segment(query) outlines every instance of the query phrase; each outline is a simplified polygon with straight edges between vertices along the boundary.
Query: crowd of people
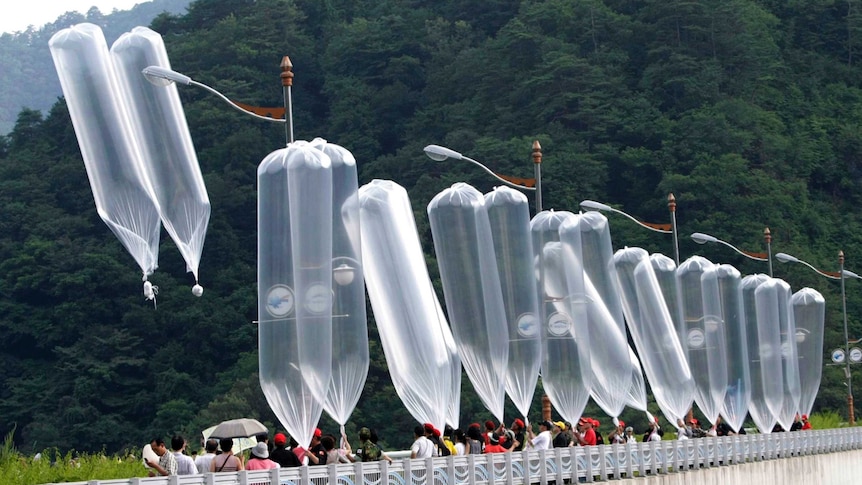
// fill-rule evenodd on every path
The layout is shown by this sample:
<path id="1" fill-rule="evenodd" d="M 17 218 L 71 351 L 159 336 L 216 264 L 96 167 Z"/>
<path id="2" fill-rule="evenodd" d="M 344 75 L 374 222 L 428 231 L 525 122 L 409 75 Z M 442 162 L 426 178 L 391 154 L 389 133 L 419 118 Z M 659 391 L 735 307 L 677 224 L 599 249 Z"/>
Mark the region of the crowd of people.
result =
<path id="1" fill-rule="evenodd" d="M 358 433 L 358 447 L 354 450 L 345 435 L 339 440 L 332 434 L 323 434 L 320 429 L 315 429 L 310 445 L 306 449 L 284 433 L 275 434 L 270 444 L 268 434 L 257 435 L 257 444 L 250 450 L 247 460 L 233 452 L 233 439 L 207 440 L 203 445 L 203 453 L 193 457 L 186 454 L 187 441 L 181 436 L 173 436 L 169 450 L 164 440 L 156 438 L 149 444 L 159 458 L 157 461 L 147 460 L 147 466 L 152 469 L 149 475 L 190 475 L 209 472 L 234 472 L 240 470 L 262 470 L 283 467 L 316 466 L 328 464 L 392 460 L 379 446 L 377 432 L 364 426 Z M 521 419 L 515 419 L 509 427 L 489 420 L 482 425 L 473 423 L 464 430 L 446 426 L 442 431 L 429 423 L 414 427 L 414 440 L 410 449 L 410 459 L 443 456 L 494 453 L 567 447 L 633 443 L 637 442 L 633 428 L 619 419 L 605 439 L 601 433 L 599 420 L 582 416 L 574 427 L 570 422 L 545 420 L 538 423 L 536 432 Z M 703 429 L 697 419 L 677 420 L 677 439 L 681 440 L 713 436 L 723 436 L 737 434 L 719 417 L 709 429 Z M 663 440 L 664 432 L 655 418 L 643 435 L 642 442 Z M 798 415 L 790 431 L 812 429 L 807 415 Z M 738 434 L 745 434 L 745 429 L 740 429 Z"/>

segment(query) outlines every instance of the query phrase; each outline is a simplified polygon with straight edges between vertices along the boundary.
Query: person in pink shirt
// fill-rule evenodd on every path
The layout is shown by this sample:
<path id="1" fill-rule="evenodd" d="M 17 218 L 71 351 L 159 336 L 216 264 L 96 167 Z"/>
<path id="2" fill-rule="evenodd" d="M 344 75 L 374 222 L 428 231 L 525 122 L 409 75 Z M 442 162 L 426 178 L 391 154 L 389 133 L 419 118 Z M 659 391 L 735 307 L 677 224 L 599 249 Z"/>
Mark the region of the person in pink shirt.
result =
<path id="1" fill-rule="evenodd" d="M 259 442 L 251 451 L 251 455 L 245 466 L 245 470 L 264 470 L 268 469 L 279 468 L 279 464 L 269 459 L 269 454 L 266 442 Z"/>

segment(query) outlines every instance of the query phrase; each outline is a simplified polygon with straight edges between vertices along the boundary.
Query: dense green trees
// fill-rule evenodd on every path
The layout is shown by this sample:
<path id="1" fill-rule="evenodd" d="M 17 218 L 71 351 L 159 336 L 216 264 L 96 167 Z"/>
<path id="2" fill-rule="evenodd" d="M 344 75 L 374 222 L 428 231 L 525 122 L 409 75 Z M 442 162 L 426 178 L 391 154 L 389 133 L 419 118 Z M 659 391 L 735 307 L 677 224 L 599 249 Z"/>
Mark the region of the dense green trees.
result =
<path id="1" fill-rule="evenodd" d="M 545 208 L 575 211 L 583 198 L 610 202 L 649 221 L 667 221 L 667 193 L 676 194 L 683 258 L 695 253 L 736 265 L 743 273 L 766 272 L 765 266 L 716 247 L 698 247 L 686 238 L 692 231 L 708 232 L 747 249 L 760 250 L 764 226 L 772 229 L 774 250 L 791 253 L 827 270 L 836 268 L 838 249 L 846 251 L 848 268 L 862 270 L 860 160 L 862 113 L 860 2 L 720 0 L 419 2 L 272 0 L 197 0 L 186 15 L 161 15 L 151 25 L 164 36 L 173 67 L 249 105 L 278 106 L 282 104 L 278 65 L 289 54 L 296 74 L 293 96 L 297 139 L 320 136 L 351 149 L 359 163 L 362 184 L 376 178 L 395 180 L 409 191 L 432 275 L 437 274 L 424 207 L 436 193 L 455 181 L 466 181 L 487 192 L 495 182 L 469 164 L 430 162 L 421 152 L 425 144 L 443 144 L 487 163 L 497 172 L 531 177 L 530 146 L 535 138 L 543 145 Z M 255 166 L 268 153 L 284 144 L 282 127 L 245 119 L 202 91 L 180 90 L 214 210 L 201 264 L 204 298 L 195 300 L 179 254 L 165 235 L 154 282 L 161 287 L 156 310 L 144 302 L 133 262 L 96 215 L 74 134 L 62 99 L 46 114 L 22 110 L 12 131 L 0 140 L 0 331 L 4 336 L 0 359 L 5 372 L 0 387 L 0 433 L 17 426 L 18 445 L 25 450 L 51 446 L 116 450 L 179 431 L 191 436 L 221 420 L 249 413 L 277 426 L 256 381 Z M 375 426 L 389 446 L 406 446 L 413 423 L 394 393 L 372 319 L 369 323 L 373 362 L 365 392 L 347 430 Z M 843 342 L 839 286 L 799 266 L 777 266 L 775 271 L 796 289 L 811 285 L 827 297 L 826 352 Z M 631 245 L 671 254 L 671 241 L 611 217 L 615 246 Z M 827 366 L 816 407 L 845 410 L 841 370 Z M 852 337 L 862 337 L 862 300 L 857 283 L 850 280 L 847 293 Z M 487 418 L 465 377 L 464 423 Z"/>

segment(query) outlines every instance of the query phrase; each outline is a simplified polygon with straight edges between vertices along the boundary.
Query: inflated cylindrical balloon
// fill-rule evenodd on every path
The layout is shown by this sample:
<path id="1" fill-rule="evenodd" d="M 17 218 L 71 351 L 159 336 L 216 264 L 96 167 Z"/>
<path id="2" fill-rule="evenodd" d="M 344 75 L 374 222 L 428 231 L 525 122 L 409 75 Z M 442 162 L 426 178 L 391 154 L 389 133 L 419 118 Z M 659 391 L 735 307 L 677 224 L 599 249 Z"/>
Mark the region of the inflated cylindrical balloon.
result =
<path id="1" fill-rule="evenodd" d="M 821 294 L 815 290 L 806 287 L 793 294 L 791 301 L 796 328 L 796 337 L 799 365 L 801 395 L 799 408 L 801 414 L 810 414 L 812 410 L 821 382 L 822 370 L 824 322 L 825 318 L 825 300 Z"/>
<path id="2" fill-rule="evenodd" d="M 717 315 L 724 323 L 726 331 L 727 383 L 724 401 L 720 412 L 725 422 L 737 433 L 746 418 L 751 397 L 748 346 L 745 330 L 740 272 L 730 265 L 717 265 L 705 273 L 702 280 L 704 285 L 716 285 L 721 300 L 704 300 L 704 306 L 707 315 Z"/>
<path id="3" fill-rule="evenodd" d="M 534 255 L 530 231 L 530 218 L 527 198 L 523 193 L 507 187 L 499 187 L 485 195 L 485 199 L 497 263 L 509 338 L 509 361 L 506 370 L 506 392 L 522 416 L 527 416 L 536 388 L 541 361 L 540 325 L 535 274 L 533 263 Z"/>
<path id="4" fill-rule="evenodd" d="M 119 92 L 117 79 L 103 33 L 98 26 L 86 22 L 60 31 L 52 36 L 49 45 L 79 144 L 99 216 L 116 236 L 138 264 L 145 279 L 158 267 L 158 250 L 160 227 L 159 208 L 149 180 L 141 168 L 140 149 L 131 127 L 128 109 Z"/>
<path id="5" fill-rule="evenodd" d="M 437 194 L 429 204 L 427 210 L 450 323 L 462 364 L 478 395 L 485 406 L 498 420 L 502 422 L 505 396 L 506 367 L 508 363 L 508 330 L 489 219 L 483 195 L 470 185 L 459 182 Z"/>
<path id="6" fill-rule="evenodd" d="M 571 232 L 579 231 L 582 250 L 583 276 L 588 308 L 587 319 L 591 343 L 590 354 L 592 375 L 591 397 L 611 418 L 617 418 L 625 406 L 631 386 L 631 368 L 622 364 L 629 360 L 627 338 L 619 294 L 614 282 L 616 278 L 610 233 L 607 220 L 600 212 L 590 211 L 567 219 L 560 227 L 560 240 L 565 244 Z"/>
<path id="7" fill-rule="evenodd" d="M 170 69 L 168 57 L 162 38 L 159 34 L 145 27 L 137 27 L 123 35 L 111 46 L 111 55 L 119 80 L 120 92 L 129 110 L 131 124 L 138 138 L 143 169 L 152 183 L 153 194 L 158 203 L 162 222 L 185 260 L 188 271 L 192 273 L 198 285 L 199 265 L 210 214 L 210 203 L 175 83 L 156 86 L 147 81 L 141 73 L 144 68 L 154 65 Z"/>
<path id="8" fill-rule="evenodd" d="M 650 261 L 661 290 L 661 294 L 664 299 L 680 343 L 686 356 L 688 355 L 688 346 L 685 325 L 682 316 L 682 300 L 679 292 L 678 281 L 676 275 L 677 266 L 673 259 L 659 253 L 655 253 L 650 256 Z"/>
<path id="9" fill-rule="evenodd" d="M 590 355 L 590 342 L 587 320 L 586 298 L 583 280 L 582 262 L 576 254 L 580 253 L 579 233 L 572 233 L 565 246 L 560 242 L 559 227 L 566 218 L 575 216 L 569 212 L 542 211 L 531 220 L 531 232 L 539 283 L 538 287 L 542 327 L 542 384 L 553 406 L 566 421 L 574 422 L 579 419 L 589 397 L 591 386 Z"/>
<path id="10" fill-rule="evenodd" d="M 781 279 L 772 278 L 759 286 L 755 292 L 756 308 L 758 323 L 758 333 L 760 340 L 762 373 L 769 377 L 763 382 L 769 388 L 780 388 L 782 398 L 779 407 L 771 409 L 777 420 L 784 430 L 789 430 L 799 410 L 799 403 L 801 396 L 795 325 L 792 309 L 790 305 L 791 290 L 789 285 Z M 779 372 L 766 372 L 776 368 Z"/>
<path id="11" fill-rule="evenodd" d="M 774 360 L 768 360 L 768 364 L 762 361 L 761 354 L 768 355 L 762 347 L 759 336 L 759 330 L 755 292 L 759 286 L 771 278 L 763 274 L 756 274 L 744 277 L 741 282 L 742 295 L 745 323 L 745 328 L 749 351 L 749 370 L 751 381 L 751 400 L 749 406 L 749 412 L 755 424 L 761 433 L 771 433 L 778 417 L 771 411 L 781 407 L 783 389 L 779 386 L 770 386 L 766 384 L 781 372 Z M 767 370 L 764 374 L 765 365 Z"/>
<path id="12" fill-rule="evenodd" d="M 615 253 L 614 260 L 621 299 L 628 326 L 655 399 L 667 420 L 673 423 L 686 415 L 694 398 L 694 382 L 664 297 L 648 253 L 640 248 L 626 248 Z"/>
<path id="13" fill-rule="evenodd" d="M 727 385 L 727 364 L 725 324 L 716 313 L 707 313 L 706 302 L 711 300 L 713 308 L 720 307 L 720 297 L 717 284 L 704 284 L 703 277 L 715 278 L 714 265 L 703 257 L 693 256 L 681 264 L 677 271 L 688 349 L 688 360 L 691 372 L 695 382 L 695 401 L 709 422 L 714 423 L 718 417 L 723 403 Z"/>
<path id="14" fill-rule="evenodd" d="M 417 421 L 431 423 L 440 429 L 444 428 L 451 399 L 458 400 L 460 395 L 453 395 L 452 382 L 452 366 L 457 365 L 460 374 L 460 362 L 453 362 L 440 325 L 448 326 L 429 277 L 409 199 L 404 188 L 390 181 L 374 180 L 360 188 L 359 195 L 363 261 L 367 289 L 393 384 L 405 407 Z"/>
<path id="15" fill-rule="evenodd" d="M 358 189 L 358 178 L 355 158 L 347 149 L 319 138 L 312 140 L 311 145 L 329 156 L 332 163 L 332 251 L 333 271 L 332 374 L 326 399 L 324 403 L 324 410 L 343 428 L 360 398 L 366 379 L 370 361 L 369 354 L 364 277 L 361 260 L 360 227 Z"/>
<path id="16" fill-rule="evenodd" d="M 258 268 L 259 308 L 259 359 L 261 387 L 271 408 L 287 431 L 304 447 L 309 444 L 323 408 L 331 376 L 332 346 L 332 223 L 332 169 L 329 157 L 306 142 L 297 141 L 268 155 L 258 167 Z"/>

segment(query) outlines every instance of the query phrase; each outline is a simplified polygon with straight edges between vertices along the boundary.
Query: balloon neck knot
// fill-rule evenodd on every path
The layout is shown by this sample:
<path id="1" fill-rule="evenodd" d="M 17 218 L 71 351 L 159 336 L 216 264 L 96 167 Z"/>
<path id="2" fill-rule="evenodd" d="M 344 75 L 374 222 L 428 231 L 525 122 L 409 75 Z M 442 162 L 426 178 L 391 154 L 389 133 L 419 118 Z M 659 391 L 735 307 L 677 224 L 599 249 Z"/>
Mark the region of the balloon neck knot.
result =
<path id="1" fill-rule="evenodd" d="M 143 285 L 143 293 L 146 299 L 153 301 L 154 307 L 156 309 L 156 296 L 158 293 L 159 288 L 148 281 L 145 281 Z"/>

